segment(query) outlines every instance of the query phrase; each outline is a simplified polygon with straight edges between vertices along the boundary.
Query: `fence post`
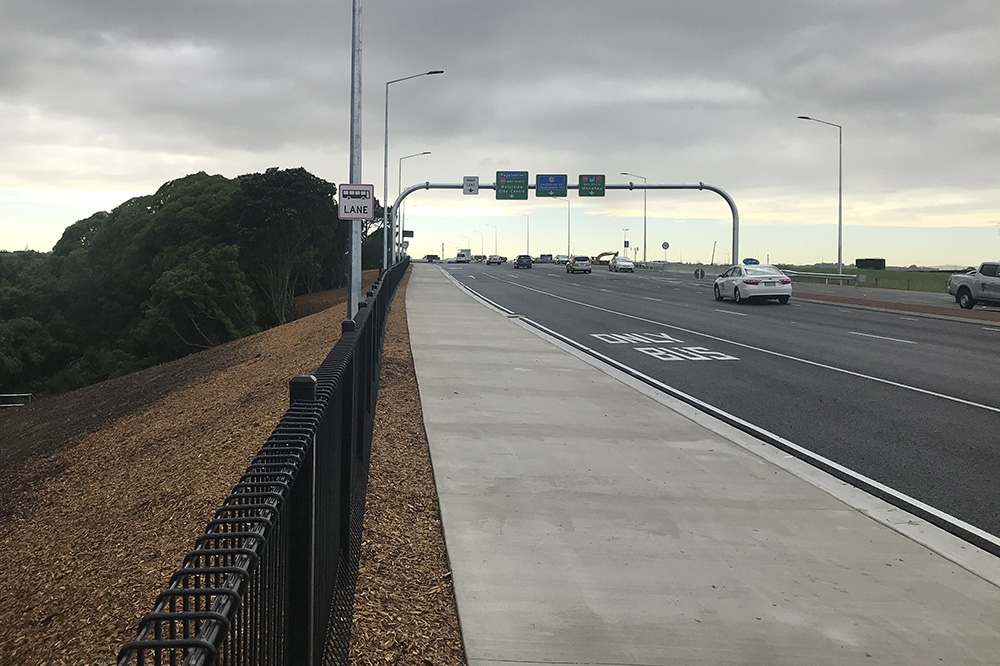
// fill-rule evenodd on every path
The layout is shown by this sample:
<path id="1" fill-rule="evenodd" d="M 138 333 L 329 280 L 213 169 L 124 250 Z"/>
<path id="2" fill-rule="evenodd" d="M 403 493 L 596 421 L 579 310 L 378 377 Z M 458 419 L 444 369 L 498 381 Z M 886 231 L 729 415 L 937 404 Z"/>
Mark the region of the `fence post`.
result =
<path id="1" fill-rule="evenodd" d="M 297 375 L 290 380 L 289 385 L 289 402 L 291 406 L 300 401 L 315 401 L 316 397 L 317 378 L 313 375 Z"/>

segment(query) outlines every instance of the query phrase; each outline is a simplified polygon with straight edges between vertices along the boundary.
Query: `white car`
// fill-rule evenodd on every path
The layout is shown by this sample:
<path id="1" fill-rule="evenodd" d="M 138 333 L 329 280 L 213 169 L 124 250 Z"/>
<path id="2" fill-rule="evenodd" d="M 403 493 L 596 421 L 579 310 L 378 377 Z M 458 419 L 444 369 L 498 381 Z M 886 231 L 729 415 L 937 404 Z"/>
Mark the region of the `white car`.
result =
<path id="1" fill-rule="evenodd" d="M 614 256 L 609 263 L 609 271 L 617 272 L 621 272 L 625 271 L 634 273 L 634 265 L 633 261 L 624 256 Z"/>
<path id="2" fill-rule="evenodd" d="M 787 303 L 792 293 L 791 279 L 775 266 L 766 264 L 732 266 L 717 278 L 714 285 L 714 297 L 718 301 L 731 296 L 738 304 L 752 299 L 776 299 L 782 304 Z"/>

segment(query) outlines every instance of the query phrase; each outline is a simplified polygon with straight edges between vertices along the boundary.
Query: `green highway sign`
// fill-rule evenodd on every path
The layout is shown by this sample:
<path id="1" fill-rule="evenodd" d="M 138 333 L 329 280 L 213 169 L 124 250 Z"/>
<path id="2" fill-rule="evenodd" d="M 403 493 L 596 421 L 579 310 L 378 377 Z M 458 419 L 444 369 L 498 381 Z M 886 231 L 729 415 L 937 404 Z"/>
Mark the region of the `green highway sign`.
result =
<path id="1" fill-rule="evenodd" d="M 538 174 L 536 177 L 536 197 L 567 197 L 567 174 L 555 175 L 544 175 Z"/>
<path id="2" fill-rule="evenodd" d="M 496 181 L 495 198 L 498 200 L 528 200 L 528 171 L 496 171 Z"/>
<path id="3" fill-rule="evenodd" d="M 597 175 L 580 175 L 579 178 L 578 192 L 580 197 L 601 197 L 605 196 L 605 177 L 602 173 Z"/>

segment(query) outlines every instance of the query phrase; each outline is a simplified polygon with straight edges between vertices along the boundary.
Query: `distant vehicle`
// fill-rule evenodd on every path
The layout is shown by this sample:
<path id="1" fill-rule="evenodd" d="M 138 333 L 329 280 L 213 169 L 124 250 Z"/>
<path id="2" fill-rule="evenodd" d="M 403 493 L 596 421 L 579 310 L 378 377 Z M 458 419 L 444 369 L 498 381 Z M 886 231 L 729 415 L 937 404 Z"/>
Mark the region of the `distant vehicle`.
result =
<path id="1" fill-rule="evenodd" d="M 714 287 L 715 300 L 720 301 L 727 297 L 732 297 L 738 304 L 753 299 L 776 299 L 783 304 L 787 303 L 792 293 L 791 279 L 776 267 L 768 264 L 759 264 L 755 265 L 738 265 L 730 267 L 716 279 Z"/>
<path id="2" fill-rule="evenodd" d="M 429 254 L 424 256 L 423 260 L 429 263 L 433 263 L 439 261 L 440 261 L 440 257 L 438 255 L 434 254 Z"/>
<path id="3" fill-rule="evenodd" d="M 500 258 L 503 263 L 506 263 L 508 260 L 509 259 L 505 256 L 501 256 Z"/>
<path id="4" fill-rule="evenodd" d="M 979 302 L 995 305 L 1000 305 L 1000 262 L 985 262 L 980 265 L 979 269 L 952 274 L 949 278 L 948 285 L 948 290 L 962 309 L 971 309 Z"/>
<path id="5" fill-rule="evenodd" d="M 540 254 L 538 258 L 538 263 L 553 263 L 553 254 Z"/>
<path id="6" fill-rule="evenodd" d="M 634 265 L 633 261 L 623 256 L 614 256 L 609 263 L 609 271 L 618 272 L 630 272 L 634 273 Z"/>
<path id="7" fill-rule="evenodd" d="M 533 262 L 532 258 L 528 255 L 518 255 L 515 260 L 515 268 L 531 268 Z"/>
<path id="8" fill-rule="evenodd" d="M 502 258 L 498 255 L 490 255 L 486 261 L 487 265 L 494 265 L 492 264 L 498 265 L 502 264 Z"/>
<path id="9" fill-rule="evenodd" d="M 558 265 L 562 265 L 566 264 L 569 259 L 568 255 L 559 254 L 554 258 L 554 263 Z"/>
<path id="10" fill-rule="evenodd" d="M 456 263 L 456 258 L 452 258 L 450 257 L 446 259 L 446 263 L 451 264 Z"/>
<path id="11" fill-rule="evenodd" d="M 583 255 L 570 257 L 569 261 L 566 264 L 566 269 L 567 273 L 585 272 L 589 274 L 592 272 L 592 265 L 589 257 Z"/>
<path id="12" fill-rule="evenodd" d="M 470 250 L 459 250 L 455 258 L 455 263 L 470 263 L 472 256 Z"/>
<path id="13" fill-rule="evenodd" d="M 595 265 L 609 265 L 609 261 L 604 259 L 606 257 L 615 257 L 619 254 L 616 250 L 612 252 L 605 252 L 600 254 L 595 257 L 592 263 Z"/>

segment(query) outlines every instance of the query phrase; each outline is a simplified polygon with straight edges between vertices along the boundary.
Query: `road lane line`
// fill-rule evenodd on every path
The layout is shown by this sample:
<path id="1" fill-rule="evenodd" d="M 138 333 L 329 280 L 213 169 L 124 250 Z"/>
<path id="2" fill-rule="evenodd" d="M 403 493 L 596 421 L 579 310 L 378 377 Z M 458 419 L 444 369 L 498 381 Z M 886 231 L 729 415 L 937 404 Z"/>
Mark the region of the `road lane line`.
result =
<path id="1" fill-rule="evenodd" d="M 511 282 L 513 286 L 592 309 L 670 329 L 675 330 L 781 358 L 840 373 L 903 389 L 1000 414 L 1000 408 L 933 391 L 870 375 L 751 345 L 647 318 L 594 305 L 523 285 Z"/>
<path id="2" fill-rule="evenodd" d="M 657 302 L 663 302 L 662 299 L 657 298 L 653 297 L 643 297 L 644 300 L 647 300 Z"/>
<path id="3" fill-rule="evenodd" d="M 883 340 L 903 343 L 910 344 L 917 344 L 916 342 L 912 341 L 889 337 L 870 334 L 862 333 L 861 332 L 851 331 L 850 334 L 855 335 L 866 337 L 874 338 Z"/>
<path id="4" fill-rule="evenodd" d="M 919 321 L 919 319 L 918 318 L 906 317 L 899 317 L 900 320 L 911 321 Z"/>
<path id="5" fill-rule="evenodd" d="M 997 328 L 983 327 L 983 330 L 996 332 L 1000 332 L 1000 329 Z"/>
<path id="6" fill-rule="evenodd" d="M 747 313 L 742 313 L 719 309 L 715 309 L 716 313 L 717 312 L 739 316 L 748 316 Z"/>
<path id="7" fill-rule="evenodd" d="M 614 293 L 612 290 L 608 289 L 601 288 L 600 291 L 610 293 Z"/>
<path id="8" fill-rule="evenodd" d="M 952 527 L 959 532 L 958 536 L 992 553 L 1000 547 L 1000 538 L 941 510 L 801 446 L 774 433 L 656 379 L 540 324 L 526 317 L 521 317 L 522 321 L 551 336 L 571 348 L 575 348 L 644 383 L 696 408 L 711 416 L 754 436 L 859 488 L 921 517 L 953 534 Z"/>

